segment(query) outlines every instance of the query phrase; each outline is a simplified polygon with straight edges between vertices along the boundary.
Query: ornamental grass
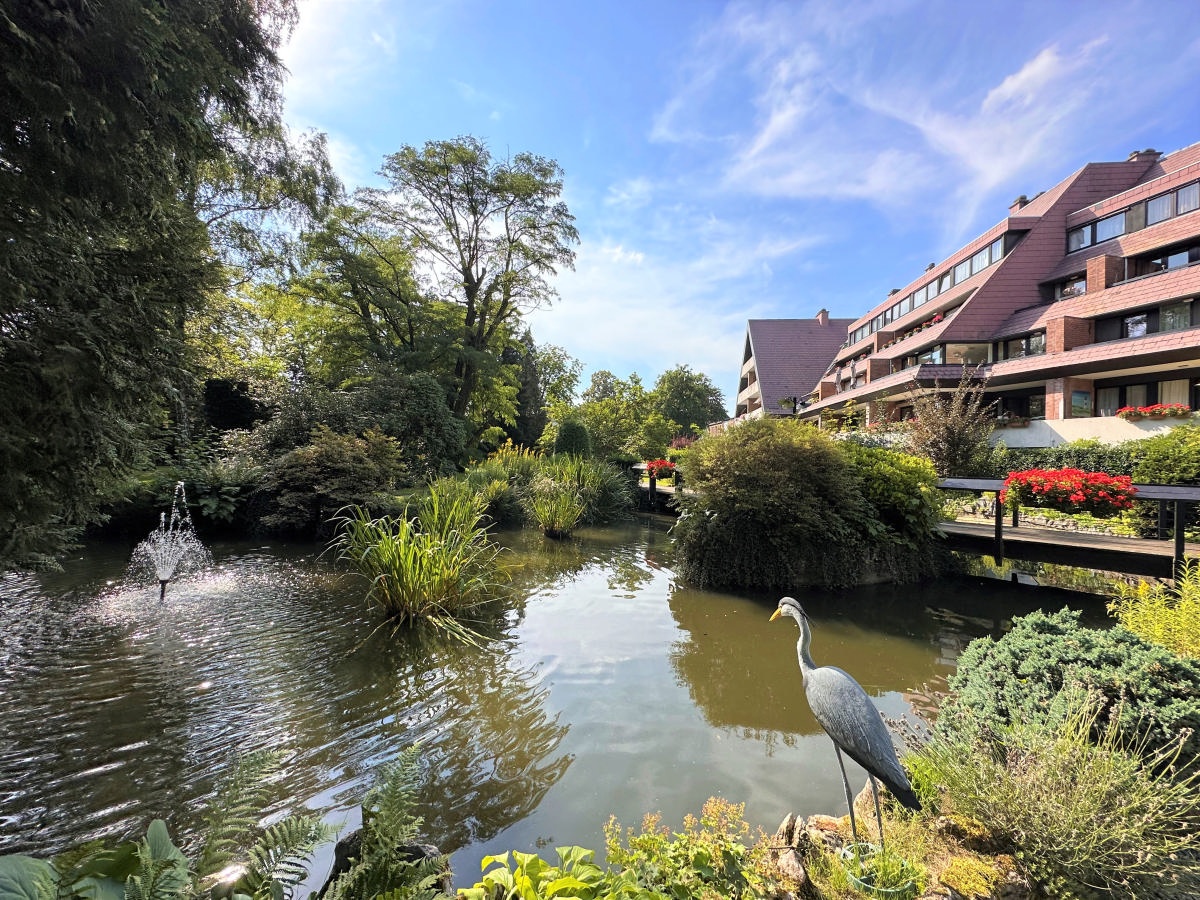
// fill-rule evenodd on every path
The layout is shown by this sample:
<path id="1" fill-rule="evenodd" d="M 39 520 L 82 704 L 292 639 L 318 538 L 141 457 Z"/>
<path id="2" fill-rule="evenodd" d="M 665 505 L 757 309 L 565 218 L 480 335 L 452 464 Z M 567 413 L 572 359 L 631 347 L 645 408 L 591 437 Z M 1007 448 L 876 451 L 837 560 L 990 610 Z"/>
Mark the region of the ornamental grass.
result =
<path id="1" fill-rule="evenodd" d="M 330 546 L 370 584 L 367 598 L 398 624 L 424 621 L 466 640 L 473 635 L 461 620 L 468 613 L 492 599 L 508 577 L 496 562 L 503 549 L 487 540 L 482 498 L 472 492 L 459 490 L 450 481 L 431 484 L 430 493 L 417 504 L 415 518 L 385 516 L 374 519 L 361 507 L 350 507 L 337 518 L 338 534 Z"/>
<path id="2" fill-rule="evenodd" d="M 1200 659 L 1200 561 L 1188 559 L 1173 586 L 1142 581 L 1135 586 L 1123 583 L 1117 584 L 1118 596 L 1108 604 L 1108 611 L 1126 628 L 1146 640 L 1160 645 L 1182 656 Z"/>
<path id="3" fill-rule="evenodd" d="M 1098 517 L 1110 516 L 1133 507 L 1133 499 L 1136 492 L 1129 476 L 1112 476 L 1102 472 L 1086 472 L 1080 469 L 1064 468 L 1060 469 L 1033 469 L 1010 473 L 1005 480 L 1000 496 L 1001 503 L 1010 508 L 1022 506 L 1047 508 L 1067 512 L 1085 512 Z"/>

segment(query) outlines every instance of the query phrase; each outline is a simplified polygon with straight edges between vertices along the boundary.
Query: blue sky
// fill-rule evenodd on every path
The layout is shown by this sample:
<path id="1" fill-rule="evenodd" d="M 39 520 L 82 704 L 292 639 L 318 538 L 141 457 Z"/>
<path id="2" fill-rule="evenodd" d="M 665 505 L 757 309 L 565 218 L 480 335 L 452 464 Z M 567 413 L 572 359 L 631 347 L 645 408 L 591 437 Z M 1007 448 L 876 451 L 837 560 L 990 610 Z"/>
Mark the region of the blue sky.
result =
<path id="1" fill-rule="evenodd" d="M 624 378 L 636 371 L 649 386 L 663 370 L 685 363 L 711 377 L 732 409 L 747 318 L 814 316 L 823 306 L 835 317 L 856 317 L 1004 216 L 1013 197 L 1047 189 L 1088 161 L 1123 160 L 1134 149 L 1173 151 L 1200 140 L 1200 4 L 1193 0 L 996 3 L 847 0 L 781 3 L 686 0 L 300 0 L 300 23 L 287 48 L 286 118 L 293 128 L 327 132 L 337 172 L 350 188 L 380 183 L 376 173 L 384 156 L 404 146 L 469 134 L 485 140 L 496 155 L 526 151 L 556 159 L 565 171 L 565 196 L 581 235 L 576 268 L 557 277 L 558 302 L 530 318 L 536 341 L 560 345 L 586 365 L 582 386 L 600 368 Z"/>

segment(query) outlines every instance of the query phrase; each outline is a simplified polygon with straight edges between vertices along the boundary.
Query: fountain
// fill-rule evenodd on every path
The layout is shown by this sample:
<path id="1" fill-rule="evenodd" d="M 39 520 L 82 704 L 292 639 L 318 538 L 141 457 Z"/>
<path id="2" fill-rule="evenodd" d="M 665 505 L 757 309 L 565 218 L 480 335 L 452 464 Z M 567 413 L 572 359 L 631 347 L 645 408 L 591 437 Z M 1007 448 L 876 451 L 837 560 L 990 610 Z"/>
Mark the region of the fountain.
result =
<path id="1" fill-rule="evenodd" d="M 134 548 L 129 568 L 130 575 L 140 580 L 148 580 L 152 575 L 160 583 L 160 600 L 164 599 L 168 582 L 178 577 L 199 571 L 212 564 L 211 554 L 197 538 L 187 505 L 183 481 L 176 483 L 169 519 L 166 512 L 160 514 L 159 527 Z"/>

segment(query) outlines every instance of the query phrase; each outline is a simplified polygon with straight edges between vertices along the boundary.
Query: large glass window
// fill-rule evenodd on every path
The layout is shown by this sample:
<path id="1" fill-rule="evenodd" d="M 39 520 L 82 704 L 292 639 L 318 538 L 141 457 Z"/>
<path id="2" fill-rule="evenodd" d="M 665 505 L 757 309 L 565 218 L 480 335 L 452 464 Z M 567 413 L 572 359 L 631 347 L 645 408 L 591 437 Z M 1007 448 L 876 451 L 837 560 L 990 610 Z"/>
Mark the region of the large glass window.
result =
<path id="1" fill-rule="evenodd" d="M 1200 183 L 1194 183 L 1178 190 L 1176 193 L 1176 208 L 1177 214 L 1182 214 L 1200 208 Z"/>
<path id="2" fill-rule="evenodd" d="M 971 257 L 971 273 L 974 274 L 979 272 L 989 266 L 989 249 L 985 248 Z"/>
<path id="3" fill-rule="evenodd" d="M 1188 379 L 1178 379 L 1158 382 L 1158 402 L 1164 404 L 1176 404 L 1189 405 L 1190 384 Z"/>
<path id="4" fill-rule="evenodd" d="M 939 278 L 938 289 L 938 294 L 943 293 L 954 284 L 952 272 L 948 272 Z"/>
<path id="5" fill-rule="evenodd" d="M 1042 354 L 1045 352 L 1045 332 L 1039 332 L 1015 339 L 1010 340 L 1005 343 L 1005 358 L 1010 359 Z"/>
<path id="6" fill-rule="evenodd" d="M 1125 405 L 1130 406 L 1144 406 L 1148 405 L 1148 386 L 1145 384 L 1137 384 L 1125 386 Z"/>
<path id="7" fill-rule="evenodd" d="M 1028 397 L 1028 414 L 1030 418 L 1045 418 L 1045 401 L 1046 399 L 1044 394 L 1035 394 Z"/>
<path id="8" fill-rule="evenodd" d="M 1125 213 L 1122 212 L 1098 221 L 1095 225 L 1095 242 L 1099 243 L 1125 233 Z"/>
<path id="9" fill-rule="evenodd" d="M 1086 278 L 1079 277 L 1055 284 L 1055 300 L 1064 299 L 1081 295 L 1086 293 Z"/>
<path id="10" fill-rule="evenodd" d="M 974 366 L 989 363 L 989 356 L 990 344 L 958 344 L 952 343 L 945 346 L 945 358 L 948 363 L 970 365 Z"/>
<path id="11" fill-rule="evenodd" d="M 971 274 L 971 260 L 966 260 L 954 267 L 954 283 L 959 284 L 967 280 Z"/>
<path id="12" fill-rule="evenodd" d="M 1147 202 L 1147 225 L 1154 224 L 1172 217 L 1174 213 L 1174 193 L 1153 198 Z"/>
<path id="13" fill-rule="evenodd" d="M 999 238 L 990 245 L 990 260 L 992 264 L 999 262 L 1003 256 L 1004 238 Z"/>
<path id="14" fill-rule="evenodd" d="M 917 356 L 917 360 L 918 364 L 942 364 L 944 361 L 944 349 L 942 345 L 938 345 Z"/>
<path id="15" fill-rule="evenodd" d="M 1185 329 L 1191 327 L 1191 301 L 1183 301 L 1177 303 L 1169 304 L 1160 308 L 1159 323 L 1159 330 L 1163 332 Z"/>
<path id="16" fill-rule="evenodd" d="M 922 287 L 914 292 L 912 296 L 912 300 L 914 308 L 923 304 L 926 299 L 926 288 Z"/>

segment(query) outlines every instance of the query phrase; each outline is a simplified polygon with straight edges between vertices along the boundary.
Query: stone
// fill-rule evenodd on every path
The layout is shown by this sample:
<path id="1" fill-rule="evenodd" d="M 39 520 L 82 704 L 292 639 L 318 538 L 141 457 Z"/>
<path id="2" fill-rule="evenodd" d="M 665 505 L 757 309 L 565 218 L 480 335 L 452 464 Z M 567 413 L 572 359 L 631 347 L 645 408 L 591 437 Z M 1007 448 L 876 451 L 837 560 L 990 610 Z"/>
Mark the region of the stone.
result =
<path id="1" fill-rule="evenodd" d="M 816 846 L 823 846 L 826 851 L 835 853 L 844 845 L 845 841 L 841 833 L 841 824 L 840 820 L 830 816 L 817 814 L 809 817 L 805 822 L 804 831 L 809 841 Z"/>
<path id="2" fill-rule="evenodd" d="M 334 851 L 334 862 L 328 878 L 316 896 L 322 898 L 335 880 L 343 873 L 349 871 L 352 866 L 361 856 L 362 844 L 362 831 L 358 829 L 343 837 L 336 843 Z M 408 862 L 418 862 L 424 859 L 437 859 L 444 856 L 436 846 L 424 844 L 398 845 L 396 852 L 398 859 Z M 447 863 L 444 867 L 439 882 L 439 888 L 447 894 L 453 894 L 452 874 Z"/>

